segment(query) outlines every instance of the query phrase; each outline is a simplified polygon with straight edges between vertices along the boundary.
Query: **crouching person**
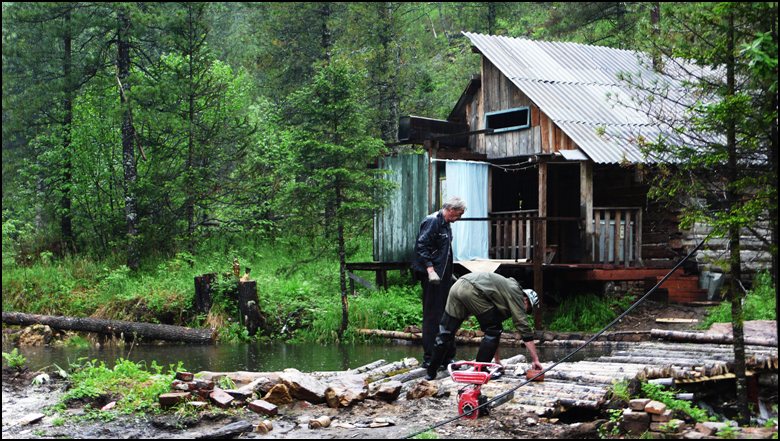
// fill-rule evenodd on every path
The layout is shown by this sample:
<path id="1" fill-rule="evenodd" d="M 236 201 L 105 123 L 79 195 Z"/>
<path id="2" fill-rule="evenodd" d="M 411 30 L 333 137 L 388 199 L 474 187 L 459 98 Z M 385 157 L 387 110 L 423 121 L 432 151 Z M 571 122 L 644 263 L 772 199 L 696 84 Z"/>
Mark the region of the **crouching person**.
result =
<path id="1" fill-rule="evenodd" d="M 499 357 L 499 346 L 501 334 L 503 330 L 502 322 L 512 316 L 514 326 L 521 335 L 532 361 L 532 369 L 542 370 L 533 339 L 533 333 L 527 317 L 538 303 L 538 295 L 531 289 L 524 290 L 514 278 L 507 278 L 491 272 L 473 272 L 459 278 L 450 289 L 445 311 L 441 320 L 432 355 L 427 371 L 426 380 L 433 380 L 448 351 L 453 355 L 455 347 L 455 335 L 465 319 L 472 315 L 476 318 L 484 335 L 476 358 L 476 362 L 494 362 L 501 365 Z"/>

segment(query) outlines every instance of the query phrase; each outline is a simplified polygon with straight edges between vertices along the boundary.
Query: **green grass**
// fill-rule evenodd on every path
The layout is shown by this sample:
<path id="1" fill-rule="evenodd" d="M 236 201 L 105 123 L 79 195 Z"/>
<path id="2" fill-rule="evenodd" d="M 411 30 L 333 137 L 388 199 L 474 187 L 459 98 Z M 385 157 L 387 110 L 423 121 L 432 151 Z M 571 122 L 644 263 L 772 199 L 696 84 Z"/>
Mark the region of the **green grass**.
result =
<path id="1" fill-rule="evenodd" d="M 571 294 L 565 298 L 555 312 L 545 314 L 544 322 L 549 324 L 549 330 L 561 332 L 597 332 L 610 323 L 631 304 L 629 299 L 618 300 L 604 299 L 594 294 L 588 293 L 584 294 Z"/>
<path id="2" fill-rule="evenodd" d="M 80 359 L 78 363 L 71 365 L 71 373 L 68 377 L 72 387 L 60 398 L 63 403 L 71 401 L 84 399 L 89 400 L 108 395 L 117 401 L 117 405 L 110 411 L 98 413 L 96 408 L 93 416 L 103 418 L 120 413 L 131 413 L 141 411 L 151 411 L 160 394 L 168 392 L 176 370 L 182 370 L 181 366 L 175 367 L 171 365 L 169 374 L 162 374 L 163 368 L 159 366 L 153 361 L 151 366 L 152 372 L 147 369 L 144 363 L 134 363 L 128 360 L 119 359 L 113 369 L 107 368 L 103 362 L 87 361 Z"/>
<path id="3" fill-rule="evenodd" d="M 776 320 L 776 295 L 775 286 L 771 280 L 771 276 L 768 271 L 757 273 L 752 290 L 748 291 L 743 308 L 743 318 L 745 321 L 752 320 Z M 725 301 L 718 306 L 712 309 L 709 316 L 700 324 L 699 329 L 708 329 L 715 323 L 731 323 L 732 319 L 731 314 L 731 302 Z"/>

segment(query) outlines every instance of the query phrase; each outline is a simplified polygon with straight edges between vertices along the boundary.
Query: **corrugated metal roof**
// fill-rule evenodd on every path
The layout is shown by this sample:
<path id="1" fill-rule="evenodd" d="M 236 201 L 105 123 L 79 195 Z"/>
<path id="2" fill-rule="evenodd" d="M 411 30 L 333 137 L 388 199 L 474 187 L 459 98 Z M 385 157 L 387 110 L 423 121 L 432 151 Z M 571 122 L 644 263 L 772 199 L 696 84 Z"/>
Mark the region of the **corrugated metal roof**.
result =
<path id="1" fill-rule="evenodd" d="M 624 102 L 630 102 L 632 97 L 639 94 L 618 79 L 618 74 L 640 75 L 645 84 L 655 83 L 672 91 L 682 90 L 677 81 L 652 70 L 652 62 L 644 53 L 573 43 L 533 41 L 527 39 L 485 35 L 463 32 L 481 52 L 569 136 L 595 163 L 648 162 L 633 141 L 639 136 L 655 138 L 662 132 L 645 113 L 614 102 L 618 97 Z M 684 112 L 684 107 L 667 109 L 673 112 Z"/>

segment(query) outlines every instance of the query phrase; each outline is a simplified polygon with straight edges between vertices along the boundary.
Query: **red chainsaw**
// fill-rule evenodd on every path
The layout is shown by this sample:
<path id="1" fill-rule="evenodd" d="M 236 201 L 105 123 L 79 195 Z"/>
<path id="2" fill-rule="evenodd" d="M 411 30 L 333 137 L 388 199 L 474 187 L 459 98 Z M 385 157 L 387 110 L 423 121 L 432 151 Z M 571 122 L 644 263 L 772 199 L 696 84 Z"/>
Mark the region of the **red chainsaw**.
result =
<path id="1" fill-rule="evenodd" d="M 453 380 L 458 383 L 468 383 L 457 391 L 459 400 L 458 406 L 459 414 L 468 419 L 475 419 L 479 416 L 480 412 L 485 415 L 489 414 L 486 407 L 478 410 L 473 410 L 487 402 L 487 397 L 481 394 L 481 386 L 487 383 L 493 375 L 503 368 L 501 365 L 493 363 L 475 362 L 464 361 L 448 365 L 448 371 Z M 471 366 L 474 370 L 462 371 L 453 371 L 452 366 Z"/>

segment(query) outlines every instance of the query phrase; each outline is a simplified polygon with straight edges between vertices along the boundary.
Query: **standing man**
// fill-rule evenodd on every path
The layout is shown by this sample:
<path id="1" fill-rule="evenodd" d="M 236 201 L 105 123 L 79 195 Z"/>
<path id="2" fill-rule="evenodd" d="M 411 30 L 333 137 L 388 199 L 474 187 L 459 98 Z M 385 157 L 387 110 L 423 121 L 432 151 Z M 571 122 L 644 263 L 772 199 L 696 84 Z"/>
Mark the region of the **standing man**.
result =
<path id="1" fill-rule="evenodd" d="M 460 197 L 452 197 L 443 203 L 441 210 L 426 217 L 421 223 L 412 260 L 412 269 L 416 270 L 422 286 L 423 294 L 423 314 L 422 341 L 424 352 L 424 357 L 422 366 L 427 368 L 430 363 L 435 340 L 446 304 L 449 291 L 453 281 L 452 231 L 449 224 L 459 220 L 467 208 L 465 203 Z M 444 360 L 451 362 L 455 352 L 454 344 L 451 353 L 447 353 L 440 363 Z"/>
<path id="2" fill-rule="evenodd" d="M 455 347 L 455 335 L 466 318 L 474 314 L 484 334 L 476 358 L 476 362 L 494 362 L 500 365 L 499 350 L 500 337 L 503 330 L 502 322 L 511 317 L 514 325 L 521 335 L 532 361 L 532 369 L 542 370 L 533 339 L 533 331 L 530 326 L 527 316 L 538 303 L 538 296 L 533 290 L 523 289 L 517 281 L 491 272 L 474 272 L 462 276 L 452 286 L 439 329 L 425 379 L 430 380 L 435 379 L 439 368 L 443 361 L 450 360 L 454 357 Z"/>

